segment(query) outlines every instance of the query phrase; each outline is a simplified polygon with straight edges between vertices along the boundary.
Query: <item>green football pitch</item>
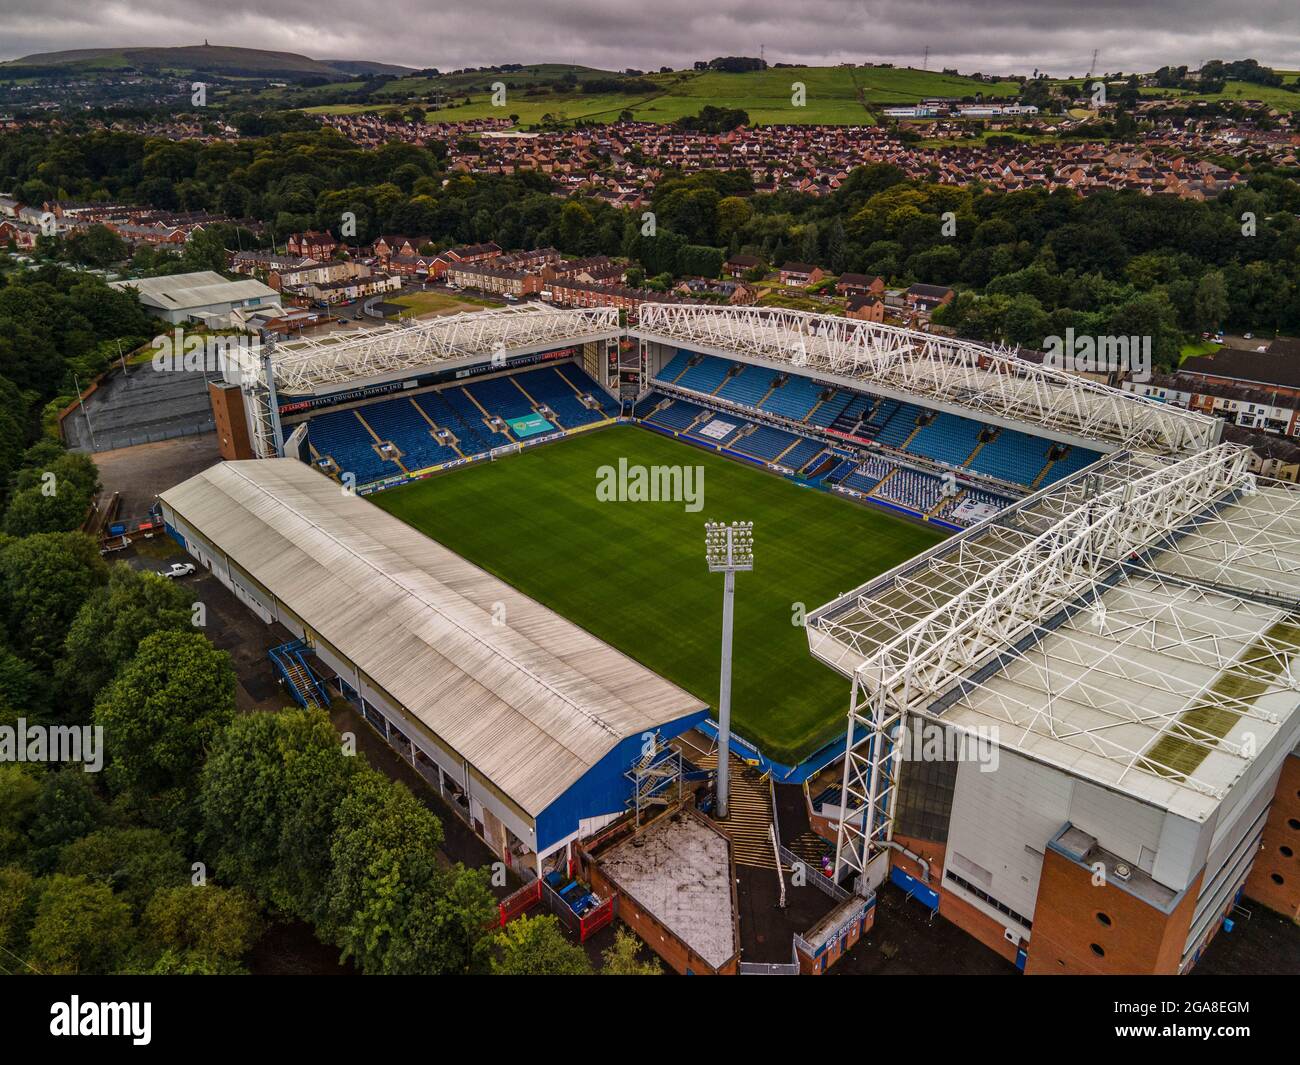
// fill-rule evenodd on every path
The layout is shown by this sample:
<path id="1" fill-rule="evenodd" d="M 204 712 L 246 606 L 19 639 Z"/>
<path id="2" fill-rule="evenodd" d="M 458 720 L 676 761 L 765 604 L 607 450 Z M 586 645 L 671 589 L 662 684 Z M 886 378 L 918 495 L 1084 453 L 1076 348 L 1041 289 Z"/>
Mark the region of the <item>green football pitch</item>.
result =
<path id="1" fill-rule="evenodd" d="M 792 622 L 801 603 L 808 611 L 943 539 L 942 532 L 809 488 L 640 428 L 614 426 L 369 496 L 371 501 L 716 707 L 718 698 L 722 575 L 708 573 L 704 558 L 704 521 L 753 521 L 756 565 L 736 578 L 733 727 L 772 758 L 792 764 L 844 730 L 850 683 L 809 655 L 805 631 Z M 617 467 L 621 458 L 630 465 L 703 467 L 703 509 L 689 513 L 682 502 L 600 501 L 596 490 L 601 466 Z"/>

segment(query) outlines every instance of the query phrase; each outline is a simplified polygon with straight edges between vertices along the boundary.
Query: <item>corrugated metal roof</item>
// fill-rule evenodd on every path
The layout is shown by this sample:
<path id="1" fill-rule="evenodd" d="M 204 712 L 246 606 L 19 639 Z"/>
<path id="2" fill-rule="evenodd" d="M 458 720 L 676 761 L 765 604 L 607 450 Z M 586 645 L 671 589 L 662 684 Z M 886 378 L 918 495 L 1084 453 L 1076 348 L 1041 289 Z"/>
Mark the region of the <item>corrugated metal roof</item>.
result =
<path id="1" fill-rule="evenodd" d="M 223 462 L 163 493 L 163 502 L 271 592 L 529 814 L 538 815 L 621 740 L 705 708 L 701 701 L 360 497 L 344 494 L 339 485 L 294 459 Z"/>
<path id="2" fill-rule="evenodd" d="M 277 292 L 256 279 L 248 278 L 232 281 L 213 271 L 201 271 L 192 273 L 140 279 L 110 283 L 110 287 L 136 290 L 143 302 L 167 309 L 179 310 L 229 302 L 233 303 L 256 297 L 280 297 Z"/>

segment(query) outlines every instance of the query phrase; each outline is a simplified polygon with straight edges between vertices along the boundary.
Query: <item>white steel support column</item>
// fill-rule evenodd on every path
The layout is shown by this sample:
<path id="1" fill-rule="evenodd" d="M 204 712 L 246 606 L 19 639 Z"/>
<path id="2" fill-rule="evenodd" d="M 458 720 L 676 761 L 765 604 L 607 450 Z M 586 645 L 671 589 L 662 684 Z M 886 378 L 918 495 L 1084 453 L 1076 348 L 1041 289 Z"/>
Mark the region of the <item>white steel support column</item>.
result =
<path id="1" fill-rule="evenodd" d="M 897 805 L 899 774 L 905 736 L 905 714 L 889 707 L 886 701 L 862 686 L 860 675 L 855 674 L 851 699 L 849 728 L 851 737 L 857 727 L 859 738 L 846 749 L 841 799 L 841 818 L 837 836 L 835 875 L 837 883 L 847 869 L 864 874 L 872 858 L 884 848 L 893 835 L 893 820 Z"/>
<path id="2" fill-rule="evenodd" d="M 706 523 L 706 561 L 710 571 L 724 573 L 724 588 L 719 713 L 718 766 L 716 777 L 716 810 L 719 820 L 728 816 L 728 788 L 730 736 L 730 718 L 734 585 L 735 572 L 753 570 L 752 522 Z"/>
<path id="3" fill-rule="evenodd" d="M 728 815 L 730 733 L 730 712 L 733 622 L 734 588 L 735 574 L 733 570 L 727 570 L 724 575 L 724 584 L 719 715 L 717 784 L 717 810 L 719 819 L 726 819 Z"/>

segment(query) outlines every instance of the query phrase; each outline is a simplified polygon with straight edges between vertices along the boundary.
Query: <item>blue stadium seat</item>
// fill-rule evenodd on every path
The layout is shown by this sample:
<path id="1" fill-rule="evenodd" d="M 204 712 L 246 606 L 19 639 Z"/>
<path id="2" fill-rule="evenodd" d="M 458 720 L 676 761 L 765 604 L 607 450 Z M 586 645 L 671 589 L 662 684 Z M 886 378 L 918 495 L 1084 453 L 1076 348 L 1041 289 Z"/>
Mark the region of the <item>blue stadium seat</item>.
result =
<path id="1" fill-rule="evenodd" d="M 1051 466 L 1039 487 L 1045 487 L 1082 469 L 1094 462 L 1101 457 L 1099 453 L 1073 445 L 1066 455 Z"/>
<path id="2" fill-rule="evenodd" d="M 980 422 L 939 411 L 930 423 L 921 428 L 906 446 L 907 451 L 955 466 L 960 466 L 965 462 L 979 442 L 979 435 L 983 427 Z"/>
<path id="3" fill-rule="evenodd" d="M 730 361 L 704 355 L 699 363 L 686 369 L 676 382 L 678 387 L 705 394 L 710 394 L 721 385 L 732 365 Z"/>
<path id="4" fill-rule="evenodd" d="M 993 440 L 985 444 L 970 462 L 968 468 L 974 471 L 1026 486 L 1031 485 L 1045 466 L 1050 446 L 1048 441 L 1014 430 L 1003 428 Z"/>
<path id="5" fill-rule="evenodd" d="M 824 445 L 817 441 L 801 438 L 793 449 L 779 457 L 779 464 L 801 472 L 810 467 L 815 459 L 825 451 Z"/>
<path id="6" fill-rule="evenodd" d="M 683 400 L 675 399 L 666 408 L 647 415 L 646 420 L 663 427 L 679 431 L 684 430 L 699 418 L 704 412 L 702 408 Z"/>
<path id="7" fill-rule="evenodd" d="M 776 389 L 761 405 L 761 409 L 780 416 L 800 421 L 808 417 L 817 405 L 822 394 L 828 387 L 801 375 L 790 375 L 783 386 Z M 823 424 L 819 419 L 814 424 Z"/>
<path id="8" fill-rule="evenodd" d="M 916 428 L 916 419 L 922 409 L 911 404 L 884 399 L 872 416 L 877 426 L 874 438 L 877 443 L 896 448 L 901 448 L 903 443 Z"/>
<path id="9" fill-rule="evenodd" d="M 759 459 L 770 462 L 789 449 L 800 439 L 793 434 L 770 426 L 759 426 L 754 432 L 738 440 L 734 445 L 735 450 Z"/>
<path id="10" fill-rule="evenodd" d="M 720 398 L 751 407 L 756 407 L 770 389 L 776 376 L 772 370 L 743 363 L 741 370 L 726 380 L 715 394 Z"/>
<path id="11" fill-rule="evenodd" d="M 679 348 L 671 361 L 660 370 L 657 379 L 673 384 L 685 370 L 691 357 L 691 353 Z"/>
<path id="12" fill-rule="evenodd" d="M 374 448 L 374 442 L 352 409 L 317 414 L 310 419 L 308 433 L 310 442 L 320 456 L 332 458 L 341 472 L 354 474 L 358 486 L 403 472 L 396 462 L 381 458 Z"/>
<path id="13" fill-rule="evenodd" d="M 402 463 L 410 471 L 457 459 L 455 449 L 438 443 L 427 420 L 422 416 L 408 397 L 404 396 L 361 407 L 361 415 L 380 438 L 394 443 L 403 454 Z"/>
<path id="14" fill-rule="evenodd" d="M 894 475 L 887 478 L 877 488 L 874 494 L 878 498 L 894 502 L 920 513 L 926 513 L 938 504 L 943 497 L 943 481 L 938 477 L 907 468 L 900 468 Z"/>

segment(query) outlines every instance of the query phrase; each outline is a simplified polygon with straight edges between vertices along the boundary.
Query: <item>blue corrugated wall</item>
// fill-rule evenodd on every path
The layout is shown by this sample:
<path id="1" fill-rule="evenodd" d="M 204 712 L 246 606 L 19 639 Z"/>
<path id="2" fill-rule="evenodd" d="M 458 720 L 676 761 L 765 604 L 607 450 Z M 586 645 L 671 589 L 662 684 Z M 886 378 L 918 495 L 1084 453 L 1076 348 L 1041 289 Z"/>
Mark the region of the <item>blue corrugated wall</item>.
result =
<path id="1" fill-rule="evenodd" d="M 638 734 L 623 740 L 537 817 L 536 824 L 538 853 L 542 852 L 555 843 L 576 832 L 582 819 L 623 812 L 632 793 L 632 783 L 624 775 L 635 760 L 640 757 L 643 740 Z M 670 739 L 686 731 L 709 715 L 706 709 L 661 726 L 657 730 L 662 739 Z"/>

